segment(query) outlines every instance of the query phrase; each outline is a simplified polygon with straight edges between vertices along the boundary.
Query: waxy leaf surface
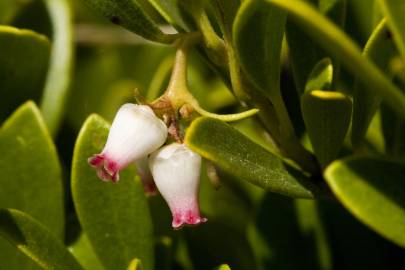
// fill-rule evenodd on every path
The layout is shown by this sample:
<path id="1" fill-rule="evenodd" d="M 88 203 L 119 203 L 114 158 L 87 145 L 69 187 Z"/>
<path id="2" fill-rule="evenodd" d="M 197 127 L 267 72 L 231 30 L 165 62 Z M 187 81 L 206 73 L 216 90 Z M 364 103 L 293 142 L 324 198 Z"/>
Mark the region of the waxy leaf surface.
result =
<path id="1" fill-rule="evenodd" d="M 8 26 L 0 25 L 0 91 L 1 95 L 0 108 L 0 121 L 4 120 L 15 108 L 28 99 L 38 100 L 41 95 L 46 75 L 50 52 L 50 44 L 47 37 L 29 30 L 23 30 Z"/>
<path id="2" fill-rule="evenodd" d="M 268 96 L 279 95 L 281 48 L 286 18 L 286 12 L 268 5 L 262 1 L 252 0 L 243 2 L 236 16 L 233 27 L 233 36 L 237 54 L 243 68 L 250 79 Z"/>
<path id="3" fill-rule="evenodd" d="M 153 229 L 149 209 L 141 182 L 135 175 L 133 168 L 128 168 L 120 173 L 120 179 L 118 183 L 104 182 L 97 177 L 94 169 L 88 165 L 87 159 L 94 154 L 101 152 L 107 137 L 109 126 L 107 122 L 97 115 L 91 115 L 84 124 L 77 139 L 73 156 L 72 175 L 72 193 L 79 220 L 94 250 L 105 269 L 126 269 L 133 258 L 139 258 L 146 270 L 153 269 Z"/>
<path id="4" fill-rule="evenodd" d="M 337 58 L 341 60 L 342 65 L 355 75 L 367 86 L 365 89 L 381 96 L 388 106 L 402 118 L 405 119 L 405 96 L 398 87 L 397 87 L 368 59 L 362 55 L 359 48 L 343 31 L 308 4 L 303 1 L 287 0 L 266 0 L 266 2 L 288 12 L 289 16 L 294 19 L 297 24 L 305 30 L 307 34 L 320 44 L 323 48 Z"/>
<path id="5" fill-rule="evenodd" d="M 142 8 L 139 0 L 85 0 L 86 3 L 109 19 L 112 23 L 120 25 L 137 34 L 147 39 L 158 42 L 169 43 L 173 41 L 174 35 L 165 35 L 145 12 Z"/>
<path id="6" fill-rule="evenodd" d="M 346 134 L 350 124 L 352 108 L 352 104 L 350 99 L 342 93 L 329 91 L 313 90 L 302 95 L 301 102 L 301 106 L 303 117 L 311 143 L 317 158 L 321 165 L 325 166 L 338 156 Z"/>
<path id="7" fill-rule="evenodd" d="M 327 182 L 336 196 L 349 211 L 356 217 L 374 230 L 390 240 L 405 248 L 405 167 L 403 164 L 390 161 L 370 158 L 350 158 L 333 162 L 326 170 L 324 175 Z"/>
<path id="8" fill-rule="evenodd" d="M 203 157 L 213 162 L 222 169 L 233 175 L 250 182 L 267 190 L 294 197 L 313 198 L 319 191 L 318 187 L 308 178 L 292 167 L 284 163 L 281 159 L 250 140 L 232 127 L 218 120 L 203 117 L 194 121 L 188 129 L 186 134 L 185 143 L 194 151 L 198 153 Z"/>
<path id="9" fill-rule="evenodd" d="M 41 115 L 38 109 L 33 102 L 27 102 L 8 118 L 0 129 L 0 169 L 2 173 L 0 180 L 0 208 L 13 208 L 26 212 L 42 223 L 60 239 L 62 240 L 64 224 L 64 208 L 62 175 L 56 149 L 51 139 Z M 6 269 L 29 269 L 23 256 L 18 256 L 15 249 L 2 239 L 0 245 L 0 260 Z"/>
<path id="10" fill-rule="evenodd" d="M 46 227 L 26 213 L 13 209 L 0 209 L 0 235 L 9 241 L 19 249 L 19 251 L 23 253 L 30 258 L 43 269 L 68 270 L 81 270 L 83 269 L 68 250 L 66 249 L 61 240 L 56 238 Z"/>

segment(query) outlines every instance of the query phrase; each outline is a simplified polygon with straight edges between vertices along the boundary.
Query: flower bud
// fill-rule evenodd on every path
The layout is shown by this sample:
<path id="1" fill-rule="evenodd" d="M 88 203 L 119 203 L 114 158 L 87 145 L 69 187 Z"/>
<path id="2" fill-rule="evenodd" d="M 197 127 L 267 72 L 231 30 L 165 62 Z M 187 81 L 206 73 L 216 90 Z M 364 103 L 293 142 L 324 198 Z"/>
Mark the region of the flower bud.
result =
<path id="1" fill-rule="evenodd" d="M 107 141 L 105 146 L 101 153 L 95 155 L 88 160 L 89 164 L 97 169 L 97 174 L 99 178 L 106 181 L 111 180 L 115 182 L 119 180 L 119 171 L 135 161 L 139 159 L 143 158 L 160 147 L 166 141 L 167 135 L 167 128 L 163 121 L 156 117 L 154 113 L 150 107 L 145 105 L 124 104 L 118 111 L 111 126 Z"/>
<path id="2" fill-rule="evenodd" d="M 187 148 L 184 144 L 173 143 L 153 153 L 149 159 L 149 166 L 157 187 L 169 206 L 173 217 L 172 226 L 176 229 L 186 224 L 195 225 L 207 221 L 207 219 L 200 216 L 198 201 L 198 194 L 200 175 L 201 157 Z"/>
<path id="3" fill-rule="evenodd" d="M 146 157 L 141 159 L 140 159 L 135 162 L 137 168 L 137 172 L 140 178 L 143 185 L 145 194 L 151 196 L 153 196 L 157 194 L 157 188 L 155 184 L 154 180 L 149 168 L 148 162 L 148 158 Z"/>

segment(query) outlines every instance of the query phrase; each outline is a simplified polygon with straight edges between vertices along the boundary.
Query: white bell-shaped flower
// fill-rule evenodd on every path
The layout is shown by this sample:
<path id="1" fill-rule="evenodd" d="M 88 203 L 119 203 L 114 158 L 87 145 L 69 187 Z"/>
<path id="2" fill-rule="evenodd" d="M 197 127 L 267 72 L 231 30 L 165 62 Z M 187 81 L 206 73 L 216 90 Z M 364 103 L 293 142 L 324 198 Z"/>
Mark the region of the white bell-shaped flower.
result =
<path id="1" fill-rule="evenodd" d="M 154 180 L 149 168 L 148 162 L 148 158 L 146 157 L 141 159 L 140 159 L 135 162 L 137 168 L 137 172 L 141 179 L 144 189 L 146 195 L 152 196 L 157 194 L 157 188 L 155 184 Z"/>
<path id="2" fill-rule="evenodd" d="M 105 146 L 101 153 L 95 155 L 88 160 L 89 164 L 97 169 L 97 173 L 100 179 L 107 181 L 111 179 L 114 183 L 119 180 L 119 171 L 135 161 L 145 157 L 163 145 L 167 137 L 167 128 L 163 121 L 158 118 L 150 107 L 145 105 L 124 104 L 118 111 L 111 126 L 107 141 Z"/>
<path id="3" fill-rule="evenodd" d="M 198 200 L 199 183 L 200 179 L 201 157 L 186 147 L 184 144 L 173 143 L 160 149 L 152 154 L 149 159 L 149 166 L 156 185 L 158 189 L 166 201 L 172 213 L 173 218 L 172 225 L 175 229 L 179 228 L 185 224 L 195 225 L 206 221 L 207 219 L 200 216 Z"/>

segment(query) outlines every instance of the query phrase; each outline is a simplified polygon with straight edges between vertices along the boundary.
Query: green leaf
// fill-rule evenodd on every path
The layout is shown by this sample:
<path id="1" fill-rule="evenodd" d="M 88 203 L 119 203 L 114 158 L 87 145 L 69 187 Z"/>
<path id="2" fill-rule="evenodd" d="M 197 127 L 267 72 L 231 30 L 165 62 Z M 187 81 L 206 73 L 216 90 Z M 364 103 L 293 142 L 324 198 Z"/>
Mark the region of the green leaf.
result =
<path id="1" fill-rule="evenodd" d="M 301 106 L 303 117 L 312 146 L 318 160 L 323 167 L 327 165 L 337 157 L 350 124 L 352 107 L 351 100 L 343 94 L 338 92 L 330 92 L 318 90 L 314 90 L 304 94 L 301 99 Z"/>
<path id="2" fill-rule="evenodd" d="M 183 19 L 179 8 L 179 1 L 177 0 L 147 0 L 150 2 L 166 21 L 173 25 L 178 26 L 185 30 L 187 30 L 187 28 L 186 24 Z"/>
<path id="3" fill-rule="evenodd" d="M 262 1 L 254 0 L 249 0 L 243 2 L 235 18 L 233 29 L 233 36 L 236 49 L 242 67 L 250 79 L 268 96 L 280 95 L 280 75 L 281 47 L 284 34 L 284 28 L 286 20 L 286 12 L 268 5 Z"/>
<path id="4" fill-rule="evenodd" d="M 135 176 L 133 168 L 129 168 L 121 173 L 120 181 L 116 184 L 103 182 L 96 176 L 96 172 L 87 164 L 87 159 L 94 154 L 101 152 L 106 140 L 109 127 L 108 123 L 96 115 L 92 115 L 85 122 L 79 134 L 74 150 L 72 170 L 72 191 L 75 207 L 81 224 L 92 245 L 95 252 L 106 269 L 126 269 L 133 258 L 139 258 L 142 262 L 145 269 L 153 269 L 153 229 L 149 210 L 141 182 Z"/>
<path id="5" fill-rule="evenodd" d="M 332 85 L 333 75 L 333 68 L 332 63 L 330 58 L 324 58 L 318 62 L 312 70 L 306 83 L 305 89 L 305 93 L 306 92 L 313 90 L 328 90 L 330 89 Z"/>
<path id="6" fill-rule="evenodd" d="M 336 196 L 349 211 L 360 220 L 385 237 L 403 247 L 405 247 L 405 213 L 405 180 L 405 165 L 391 161 L 368 158 L 349 158 L 332 163 L 326 170 L 324 175 L 327 182 Z"/>
<path id="7" fill-rule="evenodd" d="M 403 17 L 405 13 L 405 2 L 402 0 L 377 0 L 381 8 L 387 19 L 390 28 L 393 33 L 393 38 L 403 58 L 405 58 L 405 21 Z"/>
<path id="8" fill-rule="evenodd" d="M 209 118 L 202 117 L 192 122 L 186 133 L 185 143 L 194 151 L 198 153 L 203 157 L 215 163 L 223 170 L 237 177 L 250 182 L 267 190 L 289 196 L 296 197 L 311 198 L 320 192 L 317 186 L 313 184 L 310 180 L 292 167 L 286 164 L 278 157 L 251 141 L 231 126 L 220 121 Z"/>
<path id="9" fill-rule="evenodd" d="M 69 0 L 43 0 L 46 6 L 52 23 L 53 32 L 52 47 L 50 63 L 43 95 L 41 101 L 40 108 L 43 113 L 45 121 L 52 135 L 56 135 L 64 115 L 65 105 L 71 81 L 74 55 L 73 32 L 72 26 L 73 22 Z"/>
<path id="10" fill-rule="evenodd" d="M 49 135 L 44 122 L 38 109 L 33 102 L 28 102 L 23 105 L 5 122 L 0 130 L 0 169 L 5 177 L 0 177 L 0 208 L 14 208 L 25 212 L 31 215 L 42 223 L 57 236 L 62 240 L 64 225 L 64 209 L 62 175 L 56 149 Z M 0 240 L 0 258 L 2 265 L 8 269 L 15 269 L 11 265 L 21 269 L 25 269 L 24 262 L 20 261 L 21 256 L 16 257 L 16 251 L 7 243 Z"/>
<path id="11" fill-rule="evenodd" d="M 16 107 L 29 98 L 34 99 L 39 99 L 42 91 L 47 70 L 50 52 L 50 44 L 47 37 L 29 30 L 22 30 L 12 27 L 0 25 L 0 50 L 2 53 L 0 57 L 0 90 L 1 94 L 0 121 L 4 120 Z"/>
<path id="12" fill-rule="evenodd" d="M 381 97 L 365 89 L 367 86 L 356 80 L 353 96 L 353 112 L 352 133 L 351 138 L 353 146 L 358 147 L 362 142 L 373 117 L 375 114 L 381 102 Z M 388 73 L 392 58 L 396 55 L 397 51 L 393 42 L 385 21 L 383 19 L 373 32 L 364 48 L 363 55 L 367 57 L 375 63 L 380 69 L 386 73 Z"/>
<path id="13" fill-rule="evenodd" d="M 374 64 L 362 55 L 360 50 L 356 44 L 340 29 L 305 2 L 293 0 L 265 0 L 270 4 L 278 7 L 286 11 L 310 36 L 333 55 L 337 58 L 341 60 L 344 66 L 361 80 L 367 87 L 366 89 L 380 95 L 391 108 L 403 118 L 405 118 L 405 96 Z"/>
<path id="14" fill-rule="evenodd" d="M 93 249 L 89 241 L 87 236 L 83 233 L 82 233 L 75 243 L 74 241 L 74 243 L 70 246 L 69 245 L 69 250 L 83 267 L 87 270 L 99 270 L 104 269 L 99 260 L 95 254 Z"/>
<path id="15" fill-rule="evenodd" d="M 0 209 L 0 235 L 16 246 L 19 250 L 21 252 L 31 259 L 43 269 L 68 270 L 83 269 L 63 245 L 61 241 L 54 236 L 46 227 L 26 213 L 13 209 Z"/>
<path id="16" fill-rule="evenodd" d="M 165 43 L 172 43 L 177 35 L 167 35 L 163 33 L 147 14 L 143 11 L 139 0 L 84 0 L 86 3 L 109 19 L 112 23 L 120 25 L 133 32 L 147 39 L 158 42 Z"/>

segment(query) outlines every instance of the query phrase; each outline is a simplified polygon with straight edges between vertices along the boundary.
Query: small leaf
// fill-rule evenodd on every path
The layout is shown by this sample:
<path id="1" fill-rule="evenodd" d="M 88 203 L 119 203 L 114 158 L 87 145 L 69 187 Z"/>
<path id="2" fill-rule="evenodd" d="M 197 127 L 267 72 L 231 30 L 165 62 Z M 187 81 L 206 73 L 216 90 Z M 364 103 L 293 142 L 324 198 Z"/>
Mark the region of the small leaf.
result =
<path id="1" fill-rule="evenodd" d="M 153 269 L 153 229 L 149 209 L 140 180 L 135 178 L 134 170 L 130 168 L 123 171 L 117 184 L 102 182 L 96 175 L 95 171 L 87 164 L 87 159 L 94 154 L 101 152 L 106 140 L 109 126 L 107 122 L 98 116 L 94 115 L 87 119 L 80 132 L 74 150 L 72 170 L 72 193 L 79 220 L 96 253 L 106 269 L 126 269 L 133 258 L 139 258 L 142 262 L 145 269 Z"/>
<path id="2" fill-rule="evenodd" d="M 381 97 L 365 89 L 367 86 L 357 80 L 354 87 L 353 100 L 353 116 L 351 140 L 354 147 L 358 147 L 362 142 L 373 117 L 375 114 L 381 102 Z M 375 29 L 369 39 L 363 51 L 363 55 L 369 58 L 384 72 L 388 73 L 391 60 L 396 55 L 397 51 L 390 36 L 391 34 L 388 29 L 384 19 Z"/>
<path id="3" fill-rule="evenodd" d="M 278 157 L 251 141 L 229 125 L 218 120 L 202 117 L 193 122 L 187 131 L 185 141 L 188 146 L 203 157 L 215 163 L 225 171 L 239 178 L 250 182 L 267 190 L 289 196 L 296 197 L 311 198 L 315 196 L 319 191 L 318 187 L 298 171 L 286 164 Z"/>
<path id="4" fill-rule="evenodd" d="M 405 181 L 405 165 L 389 161 L 369 158 L 350 158 L 334 162 L 327 168 L 324 175 L 327 182 L 336 196 L 349 211 L 357 218 L 388 239 L 405 248 Z"/>
<path id="5" fill-rule="evenodd" d="M 368 59 L 364 57 L 356 44 L 340 29 L 329 20 L 323 16 L 308 4 L 303 1 L 287 0 L 265 0 L 270 4 L 285 10 L 306 32 L 309 35 L 321 45 L 324 49 L 329 51 L 334 57 L 339 58 L 344 66 L 361 80 L 367 87 L 365 89 L 381 96 L 384 100 L 401 118 L 405 118 L 405 96 L 398 87 L 397 87 Z"/>
<path id="6" fill-rule="evenodd" d="M 249 0 L 243 2 L 235 18 L 233 29 L 234 42 L 239 59 L 244 70 L 248 76 L 267 96 L 280 95 L 280 75 L 281 47 L 284 34 L 284 29 L 286 18 L 286 12 L 268 5 L 262 1 L 254 0 Z"/>
<path id="7" fill-rule="evenodd" d="M 405 21 L 403 17 L 405 13 L 405 2 L 402 0 L 377 0 L 383 12 L 386 16 L 389 26 L 389 27 L 393 33 L 393 38 L 397 46 L 399 51 L 405 60 Z"/>
<path id="8" fill-rule="evenodd" d="M 38 100 L 42 92 L 47 70 L 50 52 L 50 44 L 47 37 L 29 30 L 22 30 L 12 27 L 0 25 L 0 50 L 2 53 L 0 57 L 0 90 L 1 94 L 0 121 L 4 120 L 17 106 L 28 99 L 33 99 Z"/>
<path id="9" fill-rule="evenodd" d="M 9 241 L 19 249 L 19 251 L 23 253 L 37 264 L 43 269 L 70 270 L 83 269 L 58 239 L 44 226 L 30 216 L 20 211 L 12 209 L 0 209 L 0 235 Z"/>
<path id="10" fill-rule="evenodd" d="M 306 83 L 305 89 L 305 93 L 306 92 L 313 90 L 330 90 L 331 86 L 332 86 L 333 74 L 333 68 L 331 60 L 328 58 L 324 58 L 318 62 L 312 70 Z"/>
<path id="11" fill-rule="evenodd" d="M 318 160 L 323 167 L 327 165 L 337 157 L 350 124 L 352 105 L 350 99 L 342 93 L 336 92 L 330 92 L 318 90 L 314 90 L 304 94 L 301 99 L 301 105 L 303 117 L 312 146 Z"/>
<path id="12" fill-rule="evenodd" d="M 84 0 L 89 5 L 109 19 L 112 23 L 120 25 L 137 34 L 147 39 L 158 42 L 167 43 L 174 41 L 175 35 L 165 35 L 152 20 L 143 10 L 138 0 Z"/>
<path id="13" fill-rule="evenodd" d="M 56 149 L 51 139 L 38 109 L 33 102 L 28 102 L 23 105 L 5 122 L 0 130 L 0 167 L 3 177 L 0 177 L 0 208 L 14 208 L 26 212 L 42 223 L 58 237 L 62 239 L 64 224 L 64 209 L 62 175 Z M 20 256 L 16 257 L 16 250 L 1 239 L 0 244 L 0 260 L 5 268 L 12 269 L 11 265 L 25 269 L 24 263 Z"/>

